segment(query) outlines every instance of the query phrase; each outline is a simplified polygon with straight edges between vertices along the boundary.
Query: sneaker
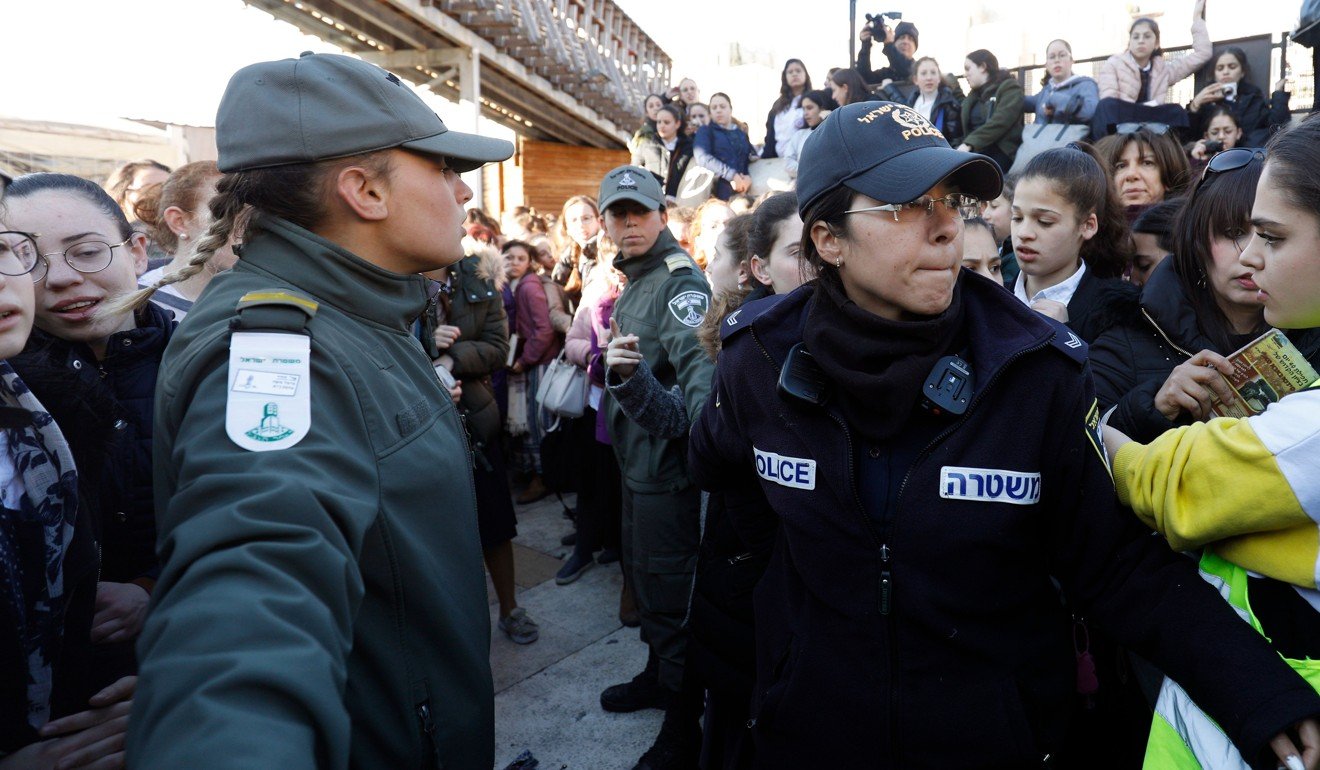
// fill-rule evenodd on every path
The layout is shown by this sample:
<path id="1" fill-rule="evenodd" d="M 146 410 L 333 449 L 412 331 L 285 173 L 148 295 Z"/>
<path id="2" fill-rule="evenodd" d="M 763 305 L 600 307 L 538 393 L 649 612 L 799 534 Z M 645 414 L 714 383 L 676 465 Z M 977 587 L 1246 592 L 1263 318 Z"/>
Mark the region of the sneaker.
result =
<path id="1" fill-rule="evenodd" d="M 671 707 L 666 710 L 665 717 L 656 740 L 640 759 L 632 770 L 698 770 L 701 741 L 701 731 L 694 714 L 681 707 Z"/>
<path id="2" fill-rule="evenodd" d="M 550 491 L 544 484 L 539 474 L 532 476 L 527 486 L 521 495 L 516 498 L 516 502 L 521 505 L 529 504 L 540 500 L 549 495 Z"/>
<path id="3" fill-rule="evenodd" d="M 518 607 L 513 610 L 510 615 L 497 621 L 499 628 L 514 642 L 518 644 L 529 644 L 535 642 L 539 637 L 539 627 L 528 615 L 524 608 Z"/>
<path id="4" fill-rule="evenodd" d="M 629 682 L 605 688 L 600 697 L 601 706 L 605 711 L 617 713 L 628 713 L 650 708 L 666 708 L 674 699 L 674 694 L 660 685 L 658 678 L 658 659 L 653 652 L 649 654 L 646 668 Z"/>
<path id="5" fill-rule="evenodd" d="M 568 557 L 563 565 L 554 578 L 557 585 L 567 585 L 577 580 L 581 575 L 596 563 L 589 556 L 583 557 L 576 548 Z"/>
<path id="6" fill-rule="evenodd" d="M 619 550 L 614 548 L 604 548 L 596 558 L 596 563 L 603 565 L 613 563 L 620 561 L 621 555 Z"/>

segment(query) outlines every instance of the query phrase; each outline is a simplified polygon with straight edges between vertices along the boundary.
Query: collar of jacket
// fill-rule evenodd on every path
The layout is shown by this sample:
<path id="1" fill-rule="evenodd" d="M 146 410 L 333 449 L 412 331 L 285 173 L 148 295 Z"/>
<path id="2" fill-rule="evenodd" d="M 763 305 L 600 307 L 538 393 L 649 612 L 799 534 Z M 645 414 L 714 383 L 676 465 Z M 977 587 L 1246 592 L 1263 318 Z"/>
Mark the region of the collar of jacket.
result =
<path id="1" fill-rule="evenodd" d="M 978 390 L 991 380 L 997 371 L 1022 352 L 1049 344 L 1055 334 L 1055 328 L 997 283 L 963 270 L 959 278 L 963 295 L 966 332 Z M 816 281 L 798 288 L 755 319 L 750 326 L 776 365 L 782 364 L 790 348 L 800 342 L 807 308 L 816 290 Z"/>
<path id="2" fill-rule="evenodd" d="M 1152 272 L 1141 292 L 1141 305 L 1160 333 L 1176 345 L 1191 353 L 1206 349 L 1218 349 L 1199 329 L 1194 306 L 1185 292 L 1173 265 L 1174 257 L 1170 256 L 1161 261 Z"/>
<path id="3" fill-rule="evenodd" d="M 110 370 L 131 365 L 143 359 L 155 357 L 158 361 L 178 323 L 173 318 L 173 314 L 155 303 L 147 303 L 144 307 L 136 312 L 136 328 L 114 333 L 107 339 L 104 361 L 98 361 L 90 347 L 84 343 L 61 339 L 34 327 L 23 353 L 41 350 L 60 364 L 71 365 L 75 359 L 95 368 Z"/>
<path id="4" fill-rule="evenodd" d="M 613 266 L 623 272 L 631 283 L 637 280 L 663 264 L 664 257 L 683 249 L 666 226 L 660 233 L 652 247 L 642 255 L 630 258 L 625 257 L 622 252 L 614 259 Z"/>
<path id="5" fill-rule="evenodd" d="M 243 246 L 239 267 L 246 266 L 268 273 L 339 311 L 393 329 L 406 332 L 428 304 L 427 282 L 422 276 L 398 274 L 376 266 L 305 229 L 277 217 L 262 215 L 258 221 L 261 229 L 251 241 Z"/>

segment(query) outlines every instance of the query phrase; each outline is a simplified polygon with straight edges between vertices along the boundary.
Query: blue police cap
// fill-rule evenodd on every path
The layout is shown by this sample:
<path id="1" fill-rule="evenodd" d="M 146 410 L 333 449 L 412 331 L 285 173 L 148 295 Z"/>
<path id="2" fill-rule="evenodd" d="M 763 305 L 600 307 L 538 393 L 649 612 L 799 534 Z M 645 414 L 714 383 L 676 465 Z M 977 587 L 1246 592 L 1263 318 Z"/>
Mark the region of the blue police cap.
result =
<path id="1" fill-rule="evenodd" d="M 1003 185 L 1002 172 L 996 163 L 986 156 L 952 149 L 941 132 L 927 119 L 911 107 L 891 102 L 871 101 L 851 104 L 834 111 L 814 130 L 801 151 L 797 181 L 799 213 L 804 216 L 808 208 L 825 193 L 841 185 L 883 203 L 904 203 L 918 198 L 947 177 L 962 192 L 987 201 L 999 196 Z"/>

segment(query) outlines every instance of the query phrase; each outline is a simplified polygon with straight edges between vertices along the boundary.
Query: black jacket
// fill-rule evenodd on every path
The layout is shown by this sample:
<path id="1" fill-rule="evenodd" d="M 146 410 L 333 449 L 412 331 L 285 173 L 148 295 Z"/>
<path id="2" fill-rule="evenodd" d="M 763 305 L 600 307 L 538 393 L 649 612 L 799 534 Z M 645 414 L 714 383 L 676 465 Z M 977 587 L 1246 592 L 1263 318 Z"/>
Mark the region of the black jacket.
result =
<path id="1" fill-rule="evenodd" d="M 1138 289 L 1131 284 L 1116 278 L 1099 278 L 1088 268 L 1068 304 L 1068 327 L 1089 344 L 1094 342 L 1101 334 L 1116 325 L 1136 322 Z"/>
<path id="2" fill-rule="evenodd" d="M 78 469 L 79 507 L 73 535 L 63 564 L 62 578 L 68 595 L 58 656 L 52 667 L 51 719 L 56 719 L 87 709 L 89 698 L 119 677 L 120 665 L 106 665 L 102 653 L 109 645 L 92 646 L 90 639 L 100 561 L 98 553 L 100 536 L 95 502 L 100 481 L 99 471 L 104 465 L 109 451 L 113 405 L 107 390 L 95 382 L 90 390 L 84 381 L 68 378 L 63 367 L 28 354 L 22 379 L 61 429 Z M 27 724 L 26 693 L 27 663 L 12 634 L 0 634 L 0 754 L 11 752 L 37 740 L 36 732 Z"/>
<path id="3" fill-rule="evenodd" d="M 1238 83 L 1236 100 L 1230 101 L 1226 100 L 1217 103 L 1228 107 L 1236 118 L 1243 133 L 1242 146 L 1262 146 L 1264 138 L 1268 138 L 1271 101 L 1258 86 L 1244 79 Z M 1208 126 L 1207 116 L 1212 104 L 1195 112 L 1188 112 L 1191 123 L 1190 129 L 1194 136 L 1199 137 L 1203 136 Z"/>
<path id="4" fill-rule="evenodd" d="M 883 45 L 882 50 L 889 62 L 890 66 L 877 70 L 872 70 L 871 63 L 871 57 L 873 41 L 867 40 L 862 43 L 857 55 L 856 68 L 865 81 L 870 84 L 878 84 L 887 79 L 894 81 L 905 81 L 910 79 L 912 73 L 913 59 L 904 56 L 893 43 L 887 43 Z"/>
<path id="5" fill-rule="evenodd" d="M 931 123 L 943 133 L 950 146 L 956 147 L 962 143 L 963 131 L 961 120 L 961 99 L 950 89 L 944 85 L 940 85 L 936 99 L 931 111 Z M 904 103 L 914 106 L 920 95 L 919 89 L 913 88 L 905 97 Z M 887 92 L 892 86 L 886 88 Z"/>
<path id="6" fill-rule="evenodd" d="M 1084 345 L 986 280 L 963 272 L 962 284 L 975 393 L 968 412 L 923 446 L 907 432 L 889 446 L 864 448 L 833 403 L 820 407 L 775 394 L 786 352 L 799 341 L 816 284 L 806 284 L 759 315 L 740 313 L 726 337 L 712 396 L 691 431 L 689 467 L 699 485 L 714 492 L 756 482 L 779 517 L 780 530 L 768 569 L 755 591 L 758 672 L 751 719 L 759 767 L 1038 767 L 1061 743 L 1075 672 L 1068 618 L 1051 578 L 1057 578 L 1068 598 L 1122 642 L 1147 655 L 1181 683 L 1252 759 L 1280 728 L 1320 709 L 1319 697 L 1196 574 L 1194 564 L 1174 554 L 1119 511 L 1094 428 L 1097 418 Z M 857 479 L 862 465 L 889 473 L 889 493 L 864 502 Z M 910 455 L 906 473 L 892 461 Z"/>
<path id="7" fill-rule="evenodd" d="M 102 555 L 101 580 L 125 583 L 144 578 L 154 580 L 160 571 L 156 551 L 156 525 L 152 477 L 152 433 L 154 401 L 158 370 L 164 350 L 177 325 L 171 312 L 151 302 L 138 312 L 136 328 L 110 335 L 103 360 L 99 361 L 85 344 L 65 341 L 34 328 L 25 351 L 11 363 L 23 377 L 34 355 L 45 357 L 89 390 L 100 384 L 109 389 L 114 411 L 112 447 L 100 469 L 96 504 L 100 511 Z"/>
<path id="8" fill-rule="evenodd" d="M 1154 407 L 1154 399 L 1173 369 L 1204 348 L 1223 354 L 1234 352 L 1213 343 L 1199 328 L 1194 307 L 1180 284 L 1171 259 L 1165 259 L 1154 270 L 1141 292 L 1137 323 L 1117 326 L 1102 334 L 1091 347 L 1091 358 L 1097 395 L 1102 412 L 1115 407 L 1107 422 L 1139 442 L 1148 442 L 1167 430 L 1192 421 L 1190 414 L 1172 422 Z M 1320 362 L 1320 330 L 1288 332 L 1289 338 L 1314 365 Z"/>

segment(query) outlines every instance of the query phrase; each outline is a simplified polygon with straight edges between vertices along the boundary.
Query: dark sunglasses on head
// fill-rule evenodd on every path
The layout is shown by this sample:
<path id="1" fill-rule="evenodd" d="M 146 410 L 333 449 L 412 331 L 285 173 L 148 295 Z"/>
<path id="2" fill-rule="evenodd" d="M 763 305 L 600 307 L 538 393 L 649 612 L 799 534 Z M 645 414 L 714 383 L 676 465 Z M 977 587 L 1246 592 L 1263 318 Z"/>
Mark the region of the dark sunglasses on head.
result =
<path id="1" fill-rule="evenodd" d="M 1245 167 L 1258 158 L 1263 163 L 1266 157 L 1263 150 L 1243 147 L 1237 147 L 1222 151 L 1213 156 L 1203 170 L 1201 177 L 1202 184 L 1212 174 L 1228 172 Z"/>
<path id="2" fill-rule="evenodd" d="M 1133 134 L 1143 131 L 1151 134 L 1160 135 L 1164 135 L 1170 132 L 1171 128 L 1168 124 L 1157 122 L 1146 123 L 1144 122 L 1126 122 L 1116 124 L 1112 133 L 1123 135 Z"/>

